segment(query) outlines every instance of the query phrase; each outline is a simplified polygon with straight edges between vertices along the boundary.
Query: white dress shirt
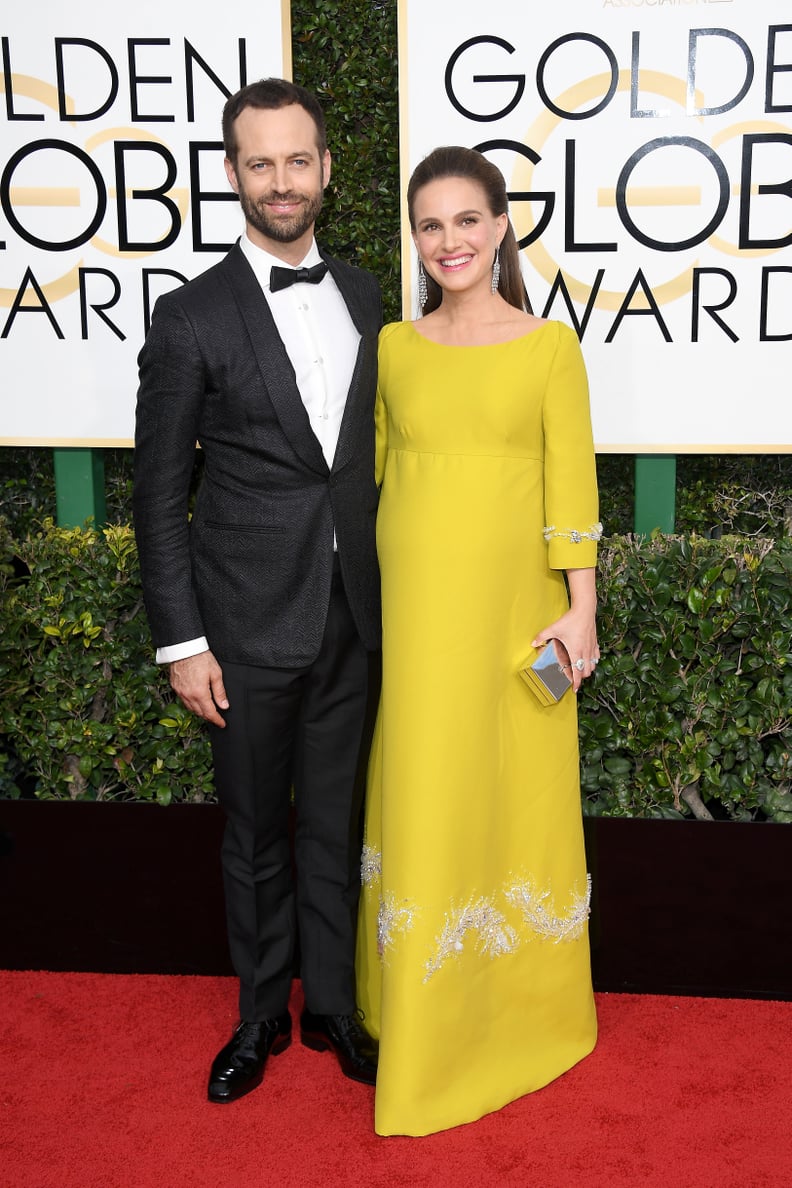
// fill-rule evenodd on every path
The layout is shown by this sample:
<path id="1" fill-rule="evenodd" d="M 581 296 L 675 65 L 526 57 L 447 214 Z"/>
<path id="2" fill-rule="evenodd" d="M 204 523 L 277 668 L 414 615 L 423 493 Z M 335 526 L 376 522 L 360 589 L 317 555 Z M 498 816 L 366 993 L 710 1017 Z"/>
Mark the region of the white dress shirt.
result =
<path id="1" fill-rule="evenodd" d="M 243 233 L 240 246 L 260 285 L 295 372 L 297 385 L 313 431 L 321 446 L 328 468 L 332 466 L 346 401 L 357 357 L 360 337 L 332 275 L 328 272 L 318 284 L 297 283 L 273 293 L 269 287 L 272 266 L 287 267 L 284 261 L 259 248 Z M 157 663 L 169 663 L 208 650 L 208 642 L 204 636 L 196 639 L 156 649 Z M 310 267 L 322 261 L 314 240 L 307 254 L 297 267 Z"/>

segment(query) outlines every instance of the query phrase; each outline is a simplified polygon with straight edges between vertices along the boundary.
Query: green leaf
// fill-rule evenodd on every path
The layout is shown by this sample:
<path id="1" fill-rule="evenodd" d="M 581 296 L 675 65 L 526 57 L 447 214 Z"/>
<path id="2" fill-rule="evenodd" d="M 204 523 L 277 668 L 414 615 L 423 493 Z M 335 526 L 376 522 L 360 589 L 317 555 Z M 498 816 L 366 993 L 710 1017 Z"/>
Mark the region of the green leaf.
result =
<path id="1" fill-rule="evenodd" d="M 705 597 L 702 591 L 693 586 L 688 593 L 687 600 L 687 604 L 690 610 L 696 615 L 700 614 L 705 604 Z"/>

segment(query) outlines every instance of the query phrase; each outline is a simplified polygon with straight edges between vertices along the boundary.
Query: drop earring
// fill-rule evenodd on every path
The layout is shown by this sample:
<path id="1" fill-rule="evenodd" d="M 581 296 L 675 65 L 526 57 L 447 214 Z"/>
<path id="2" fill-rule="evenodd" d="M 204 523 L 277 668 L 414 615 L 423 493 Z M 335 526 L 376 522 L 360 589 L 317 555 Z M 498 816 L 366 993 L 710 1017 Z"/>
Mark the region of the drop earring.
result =
<path id="1" fill-rule="evenodd" d="M 422 311 L 428 299 L 428 290 L 426 273 L 422 261 L 419 256 L 418 265 L 418 298 L 420 307 Z"/>
<path id="2" fill-rule="evenodd" d="M 499 244 L 496 248 L 492 274 L 491 289 L 492 294 L 494 295 L 498 292 L 500 276 Z"/>

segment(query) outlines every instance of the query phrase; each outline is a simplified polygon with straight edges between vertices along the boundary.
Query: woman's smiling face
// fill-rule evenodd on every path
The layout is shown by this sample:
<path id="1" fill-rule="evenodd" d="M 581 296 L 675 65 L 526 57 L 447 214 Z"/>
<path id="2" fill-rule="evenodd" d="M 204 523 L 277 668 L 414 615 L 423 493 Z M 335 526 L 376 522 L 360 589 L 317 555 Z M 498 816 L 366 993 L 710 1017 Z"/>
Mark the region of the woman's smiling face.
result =
<path id="1" fill-rule="evenodd" d="M 477 287 L 490 289 L 495 252 L 506 231 L 507 214 L 496 216 L 489 211 L 485 192 L 478 183 L 462 177 L 446 177 L 429 182 L 416 193 L 414 203 L 415 228 L 413 235 L 417 250 L 426 270 L 443 289 L 449 292 L 464 292 Z"/>

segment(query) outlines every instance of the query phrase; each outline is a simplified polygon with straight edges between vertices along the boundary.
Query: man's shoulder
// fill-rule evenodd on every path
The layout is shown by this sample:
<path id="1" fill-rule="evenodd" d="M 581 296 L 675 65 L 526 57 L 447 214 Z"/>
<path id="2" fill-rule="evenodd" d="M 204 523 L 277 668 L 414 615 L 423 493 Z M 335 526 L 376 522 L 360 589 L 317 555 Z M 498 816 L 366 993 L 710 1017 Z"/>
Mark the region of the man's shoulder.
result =
<path id="1" fill-rule="evenodd" d="M 188 308 L 194 305 L 199 305 L 208 299 L 217 301 L 218 286 L 224 284 L 234 272 L 245 265 L 244 257 L 237 244 L 219 261 L 183 284 L 167 292 L 158 300 Z"/>
<path id="2" fill-rule="evenodd" d="M 334 276 L 357 286 L 379 293 L 380 285 L 374 274 L 367 270 L 329 253 L 320 246 L 320 253 L 322 257 L 329 265 Z"/>

